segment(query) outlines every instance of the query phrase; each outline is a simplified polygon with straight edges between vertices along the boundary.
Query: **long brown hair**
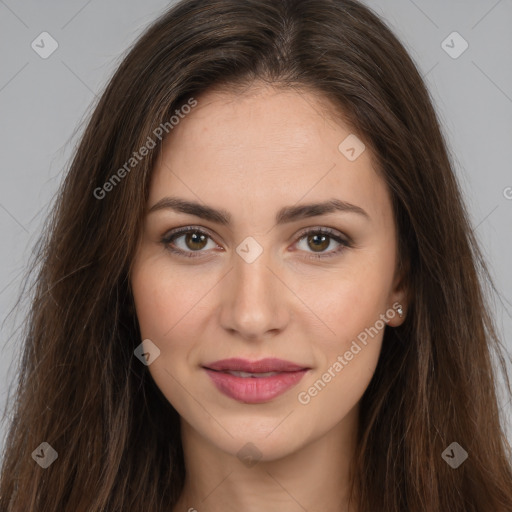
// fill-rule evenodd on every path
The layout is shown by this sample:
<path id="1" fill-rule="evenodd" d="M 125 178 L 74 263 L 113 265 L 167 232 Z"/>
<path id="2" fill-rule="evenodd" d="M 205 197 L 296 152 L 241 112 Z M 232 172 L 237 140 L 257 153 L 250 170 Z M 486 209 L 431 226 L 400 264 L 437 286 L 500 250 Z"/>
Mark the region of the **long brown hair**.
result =
<path id="1" fill-rule="evenodd" d="M 399 256 L 409 294 L 407 317 L 401 328 L 386 329 L 379 364 L 361 403 L 358 455 L 354 463 L 354 489 L 360 511 L 496 512 L 512 510 L 512 475 L 509 446 L 500 423 L 492 356 L 496 354 L 504 372 L 502 346 L 495 333 L 484 292 L 490 280 L 465 210 L 431 98 L 410 56 L 384 23 L 370 10 L 354 0 L 184 0 L 169 9 L 143 35 L 121 63 L 92 114 L 47 223 L 33 267 L 35 277 L 19 366 L 19 377 L 1 472 L 0 505 L 1 512 L 54 511 L 170 511 L 181 491 L 185 475 L 178 414 L 154 384 L 147 369 L 133 354 L 141 341 L 130 288 L 130 270 L 142 225 L 152 168 L 161 148 L 158 126 L 172 137 L 171 115 L 214 86 L 239 90 L 259 80 L 279 86 L 308 90 L 330 100 L 361 139 L 371 148 L 391 193 L 398 232 Z M 31 454 L 45 441 L 59 454 L 56 460 L 44 470 Z M 441 455 L 455 441 L 469 454 L 456 470 Z M 151 139 L 156 144 L 143 158 L 134 157 Z"/>

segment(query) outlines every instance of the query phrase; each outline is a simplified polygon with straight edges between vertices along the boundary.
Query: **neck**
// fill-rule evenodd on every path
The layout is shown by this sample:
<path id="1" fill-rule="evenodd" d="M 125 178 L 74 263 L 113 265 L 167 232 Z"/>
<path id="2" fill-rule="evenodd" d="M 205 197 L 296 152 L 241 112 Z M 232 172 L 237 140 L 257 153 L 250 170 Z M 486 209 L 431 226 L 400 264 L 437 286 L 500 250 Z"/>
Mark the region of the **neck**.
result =
<path id="1" fill-rule="evenodd" d="M 309 510 L 321 510 L 325 512 L 357 512 L 353 505 L 348 504 L 351 464 L 353 460 L 356 441 L 358 407 L 355 407 L 343 420 L 320 438 L 308 441 L 295 451 L 277 459 L 260 452 L 251 445 L 245 447 L 246 452 L 253 455 L 253 461 L 244 463 L 237 457 L 237 453 L 228 453 L 215 446 L 182 420 L 182 438 L 186 470 L 186 478 L 183 491 L 172 512 L 224 512 L 232 510 L 242 510 L 246 512 L 303 512 Z M 248 443 L 240 441 L 241 447 Z"/>

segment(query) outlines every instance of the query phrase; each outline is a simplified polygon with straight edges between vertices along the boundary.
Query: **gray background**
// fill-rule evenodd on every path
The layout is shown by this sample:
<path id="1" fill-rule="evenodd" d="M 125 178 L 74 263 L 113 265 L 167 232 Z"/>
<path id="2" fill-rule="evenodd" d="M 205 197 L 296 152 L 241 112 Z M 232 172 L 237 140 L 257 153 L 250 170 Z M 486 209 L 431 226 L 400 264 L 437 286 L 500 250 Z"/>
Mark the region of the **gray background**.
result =
<path id="1" fill-rule="evenodd" d="M 1 238 L 0 261 L 0 406 L 3 410 L 9 385 L 16 377 L 15 367 L 11 365 L 21 348 L 15 331 L 24 321 L 24 308 L 8 316 L 18 296 L 21 278 L 52 198 L 57 189 L 83 127 L 81 123 L 124 53 L 145 27 L 171 4 L 167 1 L 74 0 L 60 1 L 0 0 L 0 232 Z M 512 272 L 510 266 L 512 252 L 512 0 L 422 0 L 365 1 L 384 19 L 409 51 L 426 80 L 437 108 L 476 232 L 505 305 L 495 300 L 495 319 L 508 353 L 512 353 Z M 58 43 L 58 49 L 46 59 L 41 58 L 30 46 L 46 30 Z M 441 44 L 455 30 L 470 46 L 457 58 L 452 58 Z M 500 405 L 506 413 L 506 428 L 512 441 L 512 403 L 500 397 Z M 461 48 L 459 39 L 447 39 L 454 52 Z M 0 425 L 2 439 L 7 426 Z"/>

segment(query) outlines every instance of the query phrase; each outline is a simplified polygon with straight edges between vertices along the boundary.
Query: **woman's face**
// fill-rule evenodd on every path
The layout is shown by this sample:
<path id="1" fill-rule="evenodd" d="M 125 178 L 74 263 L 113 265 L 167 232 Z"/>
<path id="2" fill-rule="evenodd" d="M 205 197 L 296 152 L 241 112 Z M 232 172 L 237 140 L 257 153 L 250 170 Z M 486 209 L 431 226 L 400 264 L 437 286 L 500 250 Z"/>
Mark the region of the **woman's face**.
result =
<path id="1" fill-rule="evenodd" d="M 385 323 L 395 327 L 402 321 L 395 309 L 403 298 L 396 274 L 396 235 L 390 197 L 384 182 L 372 167 L 371 154 L 341 121 L 336 124 L 324 116 L 321 104 L 313 94 L 264 87 L 239 95 L 211 91 L 198 98 L 198 104 L 170 133 L 153 174 L 143 235 L 133 266 L 132 285 L 144 349 L 158 356 L 147 366 L 158 387 L 184 420 L 182 426 L 189 433 L 234 456 L 251 441 L 263 460 L 272 460 L 291 453 L 339 429 L 348 432 L 357 428 L 357 405 L 371 379 L 378 361 Z M 267 358 L 283 360 L 259 366 L 249 365 Z M 246 366 L 238 366 L 236 361 L 213 363 L 234 358 L 245 360 Z M 189 234 L 174 231 L 192 226 Z"/>

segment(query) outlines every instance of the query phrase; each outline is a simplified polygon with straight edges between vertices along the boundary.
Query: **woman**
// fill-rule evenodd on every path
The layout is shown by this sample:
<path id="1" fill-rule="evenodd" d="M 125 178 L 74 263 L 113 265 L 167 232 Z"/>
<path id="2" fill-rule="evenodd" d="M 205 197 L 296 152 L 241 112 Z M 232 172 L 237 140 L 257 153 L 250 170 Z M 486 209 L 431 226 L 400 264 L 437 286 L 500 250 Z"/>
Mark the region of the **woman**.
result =
<path id="1" fill-rule="evenodd" d="M 512 475 L 509 446 L 501 428 L 491 356 L 500 349 L 478 277 L 485 268 L 465 210 L 428 92 L 410 57 L 388 28 L 367 8 L 352 0 L 184 0 L 169 10 L 139 40 L 114 75 L 93 114 L 64 183 L 40 249 L 37 280 L 28 324 L 15 409 L 3 464 L 0 502 L 2 511 L 153 511 L 280 510 L 480 512 L 512 510 Z"/>

